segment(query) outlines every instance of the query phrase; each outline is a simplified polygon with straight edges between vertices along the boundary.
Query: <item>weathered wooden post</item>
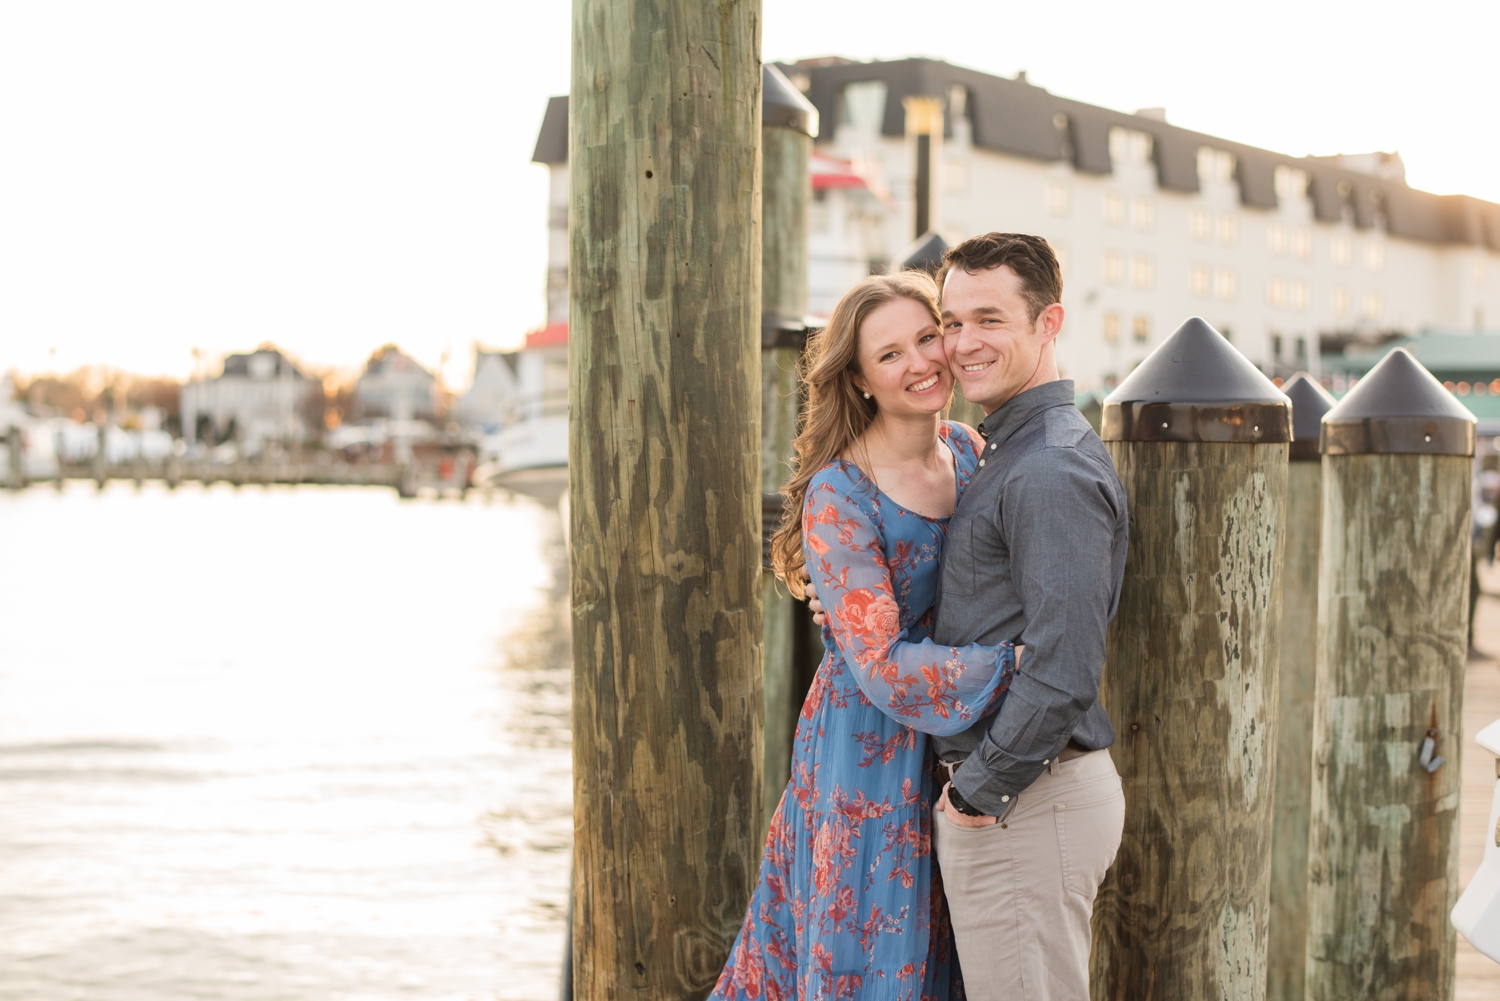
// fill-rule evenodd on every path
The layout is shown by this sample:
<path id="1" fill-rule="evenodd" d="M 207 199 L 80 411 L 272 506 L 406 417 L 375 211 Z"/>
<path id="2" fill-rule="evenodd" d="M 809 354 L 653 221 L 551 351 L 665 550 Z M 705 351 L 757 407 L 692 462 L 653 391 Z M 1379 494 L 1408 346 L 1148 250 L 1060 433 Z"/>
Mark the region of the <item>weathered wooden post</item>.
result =
<path id="1" fill-rule="evenodd" d="M 570 471 L 575 829 L 574 952 L 576 995 L 587 1000 L 700 998 L 712 988 L 741 922 L 759 864 L 764 790 L 762 782 L 760 372 L 761 247 L 760 216 L 761 81 L 759 1 L 742 0 L 706 5 L 670 0 L 574 0 L 570 126 Z"/>
<path id="2" fill-rule="evenodd" d="M 817 110 L 773 65 L 765 64 L 762 79 L 761 489 L 763 496 L 763 540 L 766 546 L 781 517 L 780 487 L 789 474 L 800 407 L 798 365 L 806 338 L 808 211 L 811 194 L 810 159 L 819 124 Z M 773 578 L 767 560 L 763 586 L 763 628 L 765 709 L 764 826 L 768 824 L 789 779 L 791 752 L 800 705 L 796 680 L 796 632 L 803 607 Z"/>
<path id="3" fill-rule="evenodd" d="M 1287 398 L 1208 324 L 1195 316 L 1164 341 L 1104 402 L 1102 432 L 1126 492 L 1130 512 L 1129 552 L 1119 610 L 1109 633 L 1101 697 L 1119 736 L 1111 751 L 1124 783 L 1126 815 L 1122 846 L 1095 905 L 1092 996 L 1098 1001 L 1262 999 L 1265 989 L 1278 648 L 1290 409 Z"/>
<path id="4" fill-rule="evenodd" d="M 1322 518 L 1322 471 L 1319 444 L 1321 418 L 1335 404 L 1334 398 L 1306 373 L 1298 373 L 1282 387 L 1292 404 L 1293 436 L 1289 451 L 1277 731 L 1267 987 L 1268 1001 L 1302 1001 L 1304 994 L 1307 867 L 1317 631 L 1318 564 Z"/>
<path id="5" fill-rule="evenodd" d="M 107 484 L 108 472 L 107 465 L 108 461 L 107 448 L 107 421 L 101 421 L 96 428 L 96 449 L 93 458 L 93 472 L 97 489 L 104 490 Z"/>
<path id="6" fill-rule="evenodd" d="M 55 482 L 55 487 L 58 492 L 64 491 L 66 482 L 66 470 L 67 454 L 65 433 L 60 429 L 56 429 L 53 434 L 53 448 L 57 463 L 57 474 Z"/>
<path id="7" fill-rule="evenodd" d="M 1453 998 L 1456 940 L 1447 916 L 1459 893 L 1459 805 L 1463 683 L 1465 669 L 1474 417 L 1404 349 L 1395 349 L 1322 419 L 1323 508 L 1309 869 L 1306 997 L 1320 1001 Z"/>
<path id="8" fill-rule="evenodd" d="M 6 432 L 7 454 L 7 485 L 13 489 L 23 489 L 27 484 L 24 455 L 23 432 L 20 427 L 12 425 Z"/>

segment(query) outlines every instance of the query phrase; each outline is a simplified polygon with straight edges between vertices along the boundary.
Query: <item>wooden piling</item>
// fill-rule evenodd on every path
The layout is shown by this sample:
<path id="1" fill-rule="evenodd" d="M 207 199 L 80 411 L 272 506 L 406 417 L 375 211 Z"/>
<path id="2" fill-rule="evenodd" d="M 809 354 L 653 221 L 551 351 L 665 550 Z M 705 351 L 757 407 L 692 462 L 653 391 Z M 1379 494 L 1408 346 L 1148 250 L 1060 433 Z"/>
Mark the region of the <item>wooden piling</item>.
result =
<path id="1" fill-rule="evenodd" d="M 763 540 L 780 521 L 780 487 L 789 474 L 800 408 L 799 363 L 806 337 L 808 210 L 811 194 L 810 159 L 818 125 L 817 109 L 774 66 L 766 64 L 762 76 L 761 488 L 764 508 Z M 790 776 L 791 752 L 801 700 L 796 678 L 797 631 L 803 607 L 773 577 L 767 564 L 763 579 L 763 625 L 765 714 L 764 731 L 764 828 L 777 806 Z"/>
<path id="2" fill-rule="evenodd" d="M 575 995 L 586 1000 L 700 998 L 714 985 L 744 914 L 760 860 L 762 812 L 760 303 L 761 297 L 760 166 L 761 118 L 760 4 L 754 0 L 705 5 L 665 0 L 574 0 L 570 120 L 570 501 L 572 577 L 575 840 L 574 939 Z"/>
<path id="3" fill-rule="evenodd" d="M 1322 421 L 1323 507 L 1309 865 L 1306 997 L 1315 1001 L 1364 1001 L 1417 998 L 1447 1001 L 1454 996 L 1456 938 L 1447 916 L 1459 894 L 1459 806 L 1463 682 L 1466 652 L 1474 418 L 1404 349 L 1388 354 Z"/>
<path id="4" fill-rule="evenodd" d="M 1109 632 L 1101 698 L 1118 734 L 1111 752 L 1124 783 L 1126 814 L 1122 845 L 1095 904 L 1092 996 L 1098 1001 L 1262 999 L 1265 991 L 1278 639 L 1290 408 L 1285 397 L 1205 321 L 1193 317 L 1157 348 L 1105 401 L 1102 433 L 1124 486 L 1130 515 L 1129 550 L 1119 610 Z"/>
<path id="5" fill-rule="evenodd" d="M 1336 401 L 1306 373 L 1297 373 L 1282 389 L 1292 403 L 1293 439 L 1289 451 L 1277 730 L 1267 986 L 1267 1001 L 1302 1001 L 1304 994 L 1307 865 L 1317 633 L 1318 564 L 1322 518 L 1322 472 L 1319 440 L 1321 419 Z"/>
<path id="6" fill-rule="evenodd" d="M 98 490 L 104 490 L 107 484 L 107 465 L 108 461 L 107 448 L 107 425 L 101 422 L 96 428 L 96 449 L 93 459 L 93 476 Z"/>

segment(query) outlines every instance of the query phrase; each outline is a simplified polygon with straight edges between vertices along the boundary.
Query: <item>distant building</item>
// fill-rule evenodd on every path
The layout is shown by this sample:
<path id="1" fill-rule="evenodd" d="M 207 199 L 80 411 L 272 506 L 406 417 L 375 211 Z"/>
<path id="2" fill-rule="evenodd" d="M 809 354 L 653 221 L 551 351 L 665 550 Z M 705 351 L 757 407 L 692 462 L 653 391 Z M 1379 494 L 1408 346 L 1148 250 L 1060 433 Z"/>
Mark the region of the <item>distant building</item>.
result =
<path id="1" fill-rule="evenodd" d="M 187 382 L 182 388 L 180 399 L 183 435 L 187 441 L 211 444 L 234 439 L 253 452 L 266 440 L 306 440 L 321 428 L 322 383 L 305 375 L 278 350 L 265 345 L 253 352 L 226 356 L 220 376 Z"/>
<path id="2" fill-rule="evenodd" d="M 357 381 L 353 396 L 353 415 L 356 420 L 383 418 L 398 420 L 427 419 L 436 416 L 437 406 L 436 380 L 434 376 L 394 345 L 387 344 L 378 349 L 367 362 L 365 371 Z"/>
<path id="3" fill-rule="evenodd" d="M 867 275 L 883 273 L 889 268 L 891 249 L 886 241 L 892 209 L 889 193 L 861 174 L 854 162 L 815 151 L 810 164 L 812 199 L 809 208 L 808 272 L 808 314 L 827 318 L 847 288 Z"/>
<path id="4" fill-rule="evenodd" d="M 1349 345 L 1341 354 L 1325 354 L 1322 359 L 1325 383 L 1336 393 L 1342 393 L 1357 379 L 1363 376 L 1391 350 L 1397 347 L 1405 347 L 1479 419 L 1478 434 L 1482 440 L 1500 435 L 1500 332 L 1425 330 L 1413 336 L 1396 338 L 1380 345 Z M 1490 442 L 1488 452 L 1500 450 Z"/>
<path id="5" fill-rule="evenodd" d="M 518 373 L 520 356 L 518 352 L 493 352 L 476 349 L 474 373 L 470 389 L 453 405 L 451 416 L 461 424 L 491 432 L 501 427 L 507 410 L 522 392 Z"/>

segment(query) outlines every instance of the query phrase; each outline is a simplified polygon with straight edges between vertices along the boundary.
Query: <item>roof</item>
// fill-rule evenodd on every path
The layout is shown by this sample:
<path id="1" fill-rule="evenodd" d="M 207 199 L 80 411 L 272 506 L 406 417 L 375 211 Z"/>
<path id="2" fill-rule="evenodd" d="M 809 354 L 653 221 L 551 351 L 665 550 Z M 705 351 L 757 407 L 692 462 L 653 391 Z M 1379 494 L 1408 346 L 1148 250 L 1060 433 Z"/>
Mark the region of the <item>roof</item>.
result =
<path id="1" fill-rule="evenodd" d="M 568 96 L 551 96 L 548 103 L 531 161 L 550 165 L 566 163 L 568 158 Z"/>
<path id="2" fill-rule="evenodd" d="M 946 98 L 953 86 L 966 89 L 965 112 L 972 122 L 974 144 L 980 148 L 1043 161 L 1070 161 L 1080 172 L 1110 174 L 1109 129 L 1120 126 L 1152 135 L 1158 182 L 1163 189 L 1188 193 L 1198 192 L 1197 153 L 1202 145 L 1234 154 L 1242 204 L 1269 210 L 1279 205 L 1274 180 L 1276 167 L 1285 166 L 1307 172 L 1315 216 L 1321 221 L 1339 221 L 1348 206 L 1358 228 L 1370 228 L 1382 212 L 1390 234 L 1427 242 L 1483 245 L 1500 252 L 1500 205 L 1461 195 L 1441 196 L 1411 188 L 1394 177 L 1380 177 L 1339 166 L 1335 158 L 1288 156 L 1177 127 L 1153 117 L 1125 113 L 1059 97 L 1020 78 L 1003 78 L 929 58 L 858 63 L 779 65 L 785 71 L 808 79 L 807 94 L 822 119 L 822 141 L 833 140 L 839 125 L 838 103 L 844 85 L 879 80 L 888 86 L 881 134 L 901 137 L 905 132 L 904 99 L 910 95 Z M 945 135 L 952 135 L 952 111 L 945 108 Z"/>
<path id="3" fill-rule="evenodd" d="M 305 378 L 290 360 L 277 350 L 258 349 L 254 352 L 231 354 L 224 358 L 222 376 L 256 377 L 260 378 L 279 377 L 288 375 L 297 378 Z"/>
<path id="4" fill-rule="evenodd" d="M 814 190 L 824 190 L 846 188 L 863 188 L 867 186 L 865 179 L 853 171 L 852 162 L 814 152 L 810 161 L 811 184 Z"/>
<path id="5" fill-rule="evenodd" d="M 1500 375 L 1500 332 L 1480 332 L 1425 331 L 1413 337 L 1400 338 L 1373 351 L 1347 354 L 1341 358 L 1324 357 L 1325 366 L 1351 372 L 1366 372 L 1396 347 L 1404 347 L 1430 371 L 1439 376 L 1481 373 Z"/>
<path id="6" fill-rule="evenodd" d="M 565 346 L 568 342 L 568 325 L 566 321 L 558 321 L 532 330 L 527 333 L 523 349 L 527 350 L 537 348 L 559 346 Z"/>

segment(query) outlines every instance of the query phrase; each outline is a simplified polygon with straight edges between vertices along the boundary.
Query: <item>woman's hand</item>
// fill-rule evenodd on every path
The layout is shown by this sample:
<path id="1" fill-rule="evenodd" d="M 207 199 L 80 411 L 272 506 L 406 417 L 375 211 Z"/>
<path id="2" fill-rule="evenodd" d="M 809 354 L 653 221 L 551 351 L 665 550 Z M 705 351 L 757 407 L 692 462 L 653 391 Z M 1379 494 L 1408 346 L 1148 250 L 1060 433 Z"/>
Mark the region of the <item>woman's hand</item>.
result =
<path id="1" fill-rule="evenodd" d="M 808 569 L 804 566 L 802 570 L 805 592 L 808 598 L 808 605 L 813 614 L 813 622 L 821 627 L 827 621 L 823 606 L 819 600 Z"/>

